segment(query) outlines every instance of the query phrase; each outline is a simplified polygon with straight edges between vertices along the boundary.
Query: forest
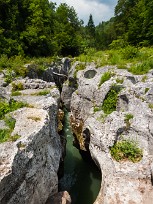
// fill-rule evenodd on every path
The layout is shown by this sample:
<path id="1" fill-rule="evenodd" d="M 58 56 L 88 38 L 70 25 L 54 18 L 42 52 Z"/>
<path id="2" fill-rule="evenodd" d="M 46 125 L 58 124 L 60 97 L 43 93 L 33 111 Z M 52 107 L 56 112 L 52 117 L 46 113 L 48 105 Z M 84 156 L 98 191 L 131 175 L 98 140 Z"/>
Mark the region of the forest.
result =
<path id="1" fill-rule="evenodd" d="M 74 8 L 64 3 L 60 4 L 57 8 L 56 3 L 46 0 L 0 0 L 0 55 L 6 55 L 7 57 L 18 56 L 40 57 L 53 56 L 76 56 L 87 51 L 89 48 L 93 48 L 97 50 L 104 50 L 112 48 L 122 48 L 128 45 L 139 47 L 143 46 L 148 47 L 153 45 L 153 17 L 152 13 L 153 9 L 153 0 L 119 0 L 114 11 L 114 16 L 109 21 L 105 22 L 102 21 L 99 25 L 95 26 L 92 14 L 90 14 L 88 23 L 85 26 L 84 23 L 78 16 Z"/>

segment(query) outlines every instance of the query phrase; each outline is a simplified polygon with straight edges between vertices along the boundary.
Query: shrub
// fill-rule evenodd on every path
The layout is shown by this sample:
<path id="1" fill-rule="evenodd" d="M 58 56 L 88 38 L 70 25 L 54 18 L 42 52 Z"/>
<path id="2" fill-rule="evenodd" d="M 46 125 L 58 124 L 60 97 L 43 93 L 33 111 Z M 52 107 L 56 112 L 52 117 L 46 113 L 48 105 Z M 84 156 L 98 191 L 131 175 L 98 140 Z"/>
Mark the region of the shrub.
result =
<path id="1" fill-rule="evenodd" d="M 135 65 L 136 66 L 131 66 L 129 69 L 130 72 L 134 74 L 140 75 L 148 73 L 149 70 L 152 69 L 153 69 L 153 58 L 152 58 L 148 59 L 148 60 L 143 62 L 143 63 Z"/>
<path id="2" fill-rule="evenodd" d="M 12 86 L 12 91 L 17 91 L 25 89 L 23 88 L 23 84 L 21 82 L 15 83 L 13 81 Z"/>
<path id="3" fill-rule="evenodd" d="M 123 48 L 128 45 L 127 44 L 127 43 L 124 39 L 120 38 L 116 40 L 113 40 L 111 44 L 108 46 L 112 49 L 118 49 Z"/>
<path id="4" fill-rule="evenodd" d="M 3 119 L 6 113 L 8 113 L 23 107 L 27 106 L 27 104 L 22 102 L 18 102 L 12 99 L 9 103 L 0 101 L 0 119 Z"/>
<path id="5" fill-rule="evenodd" d="M 109 80 L 113 75 L 112 73 L 108 71 L 109 72 L 105 72 L 101 77 L 100 82 L 98 86 L 100 87 L 104 82 Z"/>
<path id="6" fill-rule="evenodd" d="M 139 53 L 138 48 L 128 45 L 128 46 L 122 49 L 121 52 L 123 56 L 123 58 L 128 60 L 129 59 L 135 58 L 138 54 Z"/>
<path id="7" fill-rule="evenodd" d="M 116 161 L 129 160 L 133 162 L 139 162 L 142 158 L 143 154 L 142 150 L 138 147 L 138 143 L 136 141 L 127 139 L 128 140 L 124 140 L 116 142 L 110 149 L 111 155 Z"/>
<path id="8" fill-rule="evenodd" d="M 116 106 L 118 94 L 120 91 L 122 87 L 115 85 L 116 86 L 112 86 L 112 87 L 108 93 L 107 94 L 103 102 L 102 106 L 102 110 L 103 110 L 105 114 L 109 114 L 116 110 Z"/>
<path id="9" fill-rule="evenodd" d="M 11 136 L 11 134 L 15 126 L 16 120 L 10 116 L 8 116 L 4 118 L 4 120 L 6 124 L 8 127 L 8 129 L 0 129 L 0 143 L 2 143 L 8 141 L 15 141 L 20 137 L 19 135 L 15 135 Z"/>

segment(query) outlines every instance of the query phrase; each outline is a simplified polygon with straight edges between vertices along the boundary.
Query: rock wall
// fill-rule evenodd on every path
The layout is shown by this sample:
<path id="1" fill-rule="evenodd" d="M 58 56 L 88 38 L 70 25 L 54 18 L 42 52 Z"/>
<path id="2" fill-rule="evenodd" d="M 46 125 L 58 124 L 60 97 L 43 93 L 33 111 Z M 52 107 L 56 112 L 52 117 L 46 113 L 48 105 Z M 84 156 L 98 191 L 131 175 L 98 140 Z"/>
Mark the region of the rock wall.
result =
<path id="1" fill-rule="evenodd" d="M 86 138 L 88 141 L 88 146 L 91 155 L 96 164 L 100 167 L 102 174 L 102 180 L 100 192 L 94 204 L 151 204 L 153 200 L 152 171 L 153 155 L 153 131 L 152 127 L 153 119 L 153 110 L 151 104 L 153 104 L 153 95 L 152 70 L 147 74 L 145 81 L 143 80 L 144 76 L 137 76 L 133 75 L 126 70 L 117 69 L 115 66 L 108 66 L 96 69 L 94 64 L 86 65 L 86 69 L 77 73 L 78 89 L 72 94 L 71 103 L 71 119 L 73 128 L 76 127 L 76 132 L 81 122 L 81 132 L 78 131 L 79 135 L 78 143 L 83 151 L 87 145 Z M 127 160 L 119 162 L 112 158 L 110 152 L 110 148 L 118 141 L 122 138 L 136 140 L 143 151 L 143 157 L 141 161 L 134 163 Z M 114 84 L 122 88 L 118 95 L 116 107 L 116 110 L 110 114 L 106 115 L 102 109 L 102 105 L 107 96 L 108 93 Z M 103 83 L 101 86 L 99 85 L 101 77 L 107 71 L 113 73 L 111 78 Z M 125 119 L 127 114 L 131 114 L 133 117 L 127 125 Z M 87 131 L 89 135 L 85 135 Z M 90 134 L 90 139 L 88 138 Z"/>
<path id="2" fill-rule="evenodd" d="M 48 83 L 41 80 L 27 79 L 13 82 L 16 83 L 22 83 L 24 90 L 20 90 L 20 96 L 14 96 L 13 99 L 17 101 L 22 101 L 27 103 L 28 107 L 17 110 L 9 114 L 16 120 L 14 131 L 13 129 L 12 135 L 18 135 L 20 136 L 16 141 L 12 142 L 8 141 L 0 144 L 0 204 L 42 204 L 47 201 L 48 197 L 58 192 L 58 177 L 57 175 L 62 154 L 62 148 L 60 138 L 57 132 L 57 115 L 59 107 L 60 96 L 59 92 L 54 83 Z M 39 95 L 39 92 L 45 88 L 50 92 L 45 95 Z M 11 96 L 11 85 L 7 90 Z"/>

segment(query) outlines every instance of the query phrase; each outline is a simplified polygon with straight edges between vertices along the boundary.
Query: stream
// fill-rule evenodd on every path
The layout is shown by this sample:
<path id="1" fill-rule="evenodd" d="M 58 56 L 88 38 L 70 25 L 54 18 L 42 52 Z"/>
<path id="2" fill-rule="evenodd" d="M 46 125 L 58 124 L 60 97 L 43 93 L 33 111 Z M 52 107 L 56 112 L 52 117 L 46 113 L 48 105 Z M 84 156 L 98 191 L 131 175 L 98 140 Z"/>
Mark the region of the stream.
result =
<path id="1" fill-rule="evenodd" d="M 69 120 L 69 113 L 65 111 L 65 118 L 64 133 L 67 139 L 66 152 L 66 156 L 64 160 L 64 176 L 60 179 L 59 184 L 59 191 L 64 191 L 64 190 L 68 191 L 71 196 L 72 202 L 72 204 L 93 204 L 99 192 L 101 183 L 101 173 L 100 171 L 94 163 L 95 162 L 87 160 L 83 160 L 77 148 L 73 146 L 73 134 L 70 127 Z"/>

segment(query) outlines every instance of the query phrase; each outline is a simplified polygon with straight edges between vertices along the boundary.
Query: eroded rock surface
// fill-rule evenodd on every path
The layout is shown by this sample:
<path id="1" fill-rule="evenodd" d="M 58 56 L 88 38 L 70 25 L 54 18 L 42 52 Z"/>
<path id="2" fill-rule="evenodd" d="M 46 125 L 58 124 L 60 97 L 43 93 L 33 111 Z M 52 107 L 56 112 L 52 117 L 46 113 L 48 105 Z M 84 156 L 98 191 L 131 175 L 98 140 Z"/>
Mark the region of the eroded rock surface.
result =
<path id="1" fill-rule="evenodd" d="M 94 204 L 151 204 L 153 200 L 152 171 L 153 155 L 153 111 L 152 107 L 153 101 L 153 91 L 152 74 L 148 72 L 145 83 L 143 80 L 143 76 L 137 76 L 133 75 L 126 70 L 117 69 L 115 66 L 108 66 L 95 69 L 94 66 L 88 65 L 85 70 L 77 72 L 78 89 L 72 94 L 71 103 L 71 121 L 78 131 L 81 130 L 79 133 L 78 141 L 82 150 L 87 150 L 86 145 L 87 145 L 85 133 L 87 132 L 90 137 L 90 141 L 88 138 L 89 151 L 96 164 L 100 167 L 102 174 L 102 178 L 101 189 L 97 198 Z M 110 148 L 121 138 L 136 140 L 143 151 L 143 158 L 138 162 L 134 163 L 126 160 L 126 161 L 117 162 L 110 154 Z M 109 91 L 114 85 L 122 88 L 118 95 L 117 99 L 116 110 L 107 115 L 104 112 L 101 107 Z M 108 71 L 113 73 L 111 78 L 100 85 L 100 79 L 103 74 Z M 90 70 L 95 70 L 96 76 L 87 78 L 85 74 Z M 133 118 L 126 122 L 125 118 L 127 114 L 131 114 Z M 82 125 L 79 130 L 80 121 Z"/>
<path id="2" fill-rule="evenodd" d="M 8 141 L 0 144 L 0 203 L 3 204 L 37 204 L 41 204 L 45 203 L 48 197 L 58 192 L 58 178 L 57 174 L 62 153 L 62 148 L 60 138 L 57 132 L 57 113 L 59 108 L 60 94 L 54 83 L 48 83 L 41 80 L 27 79 L 16 81 L 13 83 L 22 83 L 24 90 L 20 90 L 20 96 L 11 96 L 14 100 L 26 102 L 29 107 L 21 108 L 9 114 L 16 120 L 15 127 L 12 133 L 12 137 L 17 134 L 19 137 L 16 141 L 12 142 Z M 46 95 L 39 95 L 39 92 L 46 88 L 48 91 Z M 11 95 L 11 85 L 9 89 Z"/>

